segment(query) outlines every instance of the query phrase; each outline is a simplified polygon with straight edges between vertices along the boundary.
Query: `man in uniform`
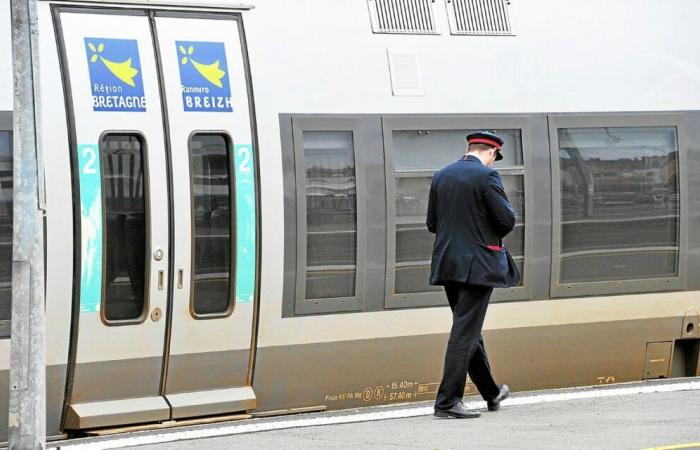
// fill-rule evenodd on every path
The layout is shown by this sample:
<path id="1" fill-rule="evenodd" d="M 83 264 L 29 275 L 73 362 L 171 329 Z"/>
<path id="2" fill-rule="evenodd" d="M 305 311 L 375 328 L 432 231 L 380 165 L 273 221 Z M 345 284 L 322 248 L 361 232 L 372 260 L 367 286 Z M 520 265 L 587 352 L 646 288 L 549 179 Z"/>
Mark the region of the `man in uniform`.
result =
<path id="1" fill-rule="evenodd" d="M 437 395 L 434 416 L 441 417 L 472 418 L 481 416 L 479 411 L 466 409 L 461 401 L 468 373 L 491 411 L 497 410 L 501 401 L 510 394 L 506 384 L 497 385 L 492 376 L 481 332 L 490 296 L 494 287 L 510 287 L 518 284 L 520 276 L 512 258 L 502 244 L 502 239 L 514 228 L 516 215 L 506 195 L 498 172 L 489 167 L 502 158 L 500 151 L 504 141 L 495 133 L 482 131 L 467 135 L 468 146 L 466 154 L 459 160 L 443 168 L 434 175 L 430 190 L 426 225 L 429 231 L 436 234 L 432 258 L 430 284 L 443 285 L 453 314 L 453 322 L 446 352 L 443 376 Z"/>

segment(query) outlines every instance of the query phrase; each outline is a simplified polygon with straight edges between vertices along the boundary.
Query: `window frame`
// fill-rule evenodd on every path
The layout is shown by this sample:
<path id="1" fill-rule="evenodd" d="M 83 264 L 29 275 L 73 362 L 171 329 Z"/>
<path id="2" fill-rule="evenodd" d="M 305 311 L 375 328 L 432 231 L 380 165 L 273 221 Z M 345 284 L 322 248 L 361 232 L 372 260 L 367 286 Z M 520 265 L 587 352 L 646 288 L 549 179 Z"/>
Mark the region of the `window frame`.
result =
<path id="1" fill-rule="evenodd" d="M 394 294 L 395 278 L 396 231 L 395 176 L 393 131 L 431 129 L 429 130 L 516 129 L 521 131 L 522 165 L 497 168 L 498 172 L 503 176 L 513 175 L 522 176 L 525 206 L 523 272 L 521 286 L 494 290 L 491 302 L 523 301 L 531 298 L 533 264 L 533 254 L 534 230 L 532 217 L 534 205 L 531 190 L 532 158 L 529 151 L 531 138 L 532 116 L 520 115 L 504 115 L 458 115 L 442 116 L 436 115 L 382 116 L 384 142 L 386 194 L 387 202 L 386 241 L 385 309 L 395 309 L 440 306 L 447 305 L 447 300 L 443 291 Z M 402 176 L 416 176 L 421 172 L 432 175 L 434 171 L 430 169 L 401 171 Z M 456 162 L 460 155 L 455 155 Z"/>
<path id="2" fill-rule="evenodd" d="M 381 131 L 378 117 L 318 115 L 287 115 L 290 120 L 292 142 L 287 143 L 288 153 L 283 151 L 283 164 L 292 163 L 294 180 L 285 179 L 285 187 L 293 187 L 290 192 L 292 198 L 285 197 L 285 209 L 295 215 L 285 214 L 285 242 L 294 246 L 294 256 L 285 249 L 285 269 L 290 262 L 294 270 L 285 270 L 285 281 L 283 317 L 317 314 L 364 311 L 381 309 L 381 304 L 374 305 L 372 300 L 382 288 L 383 283 L 372 270 L 381 262 L 376 259 L 384 254 L 383 233 L 368 233 L 377 228 L 377 223 L 384 223 L 384 181 L 379 179 L 378 174 L 383 175 L 383 170 L 376 168 L 382 163 L 381 140 Z M 305 131 L 315 132 L 332 131 L 340 132 L 349 131 L 353 134 L 357 207 L 356 226 L 355 295 L 351 297 L 324 298 L 306 299 L 306 264 L 307 246 L 305 164 L 303 135 Z M 366 202 L 368 193 L 378 187 L 383 191 L 377 195 L 378 202 Z"/>
<path id="3" fill-rule="evenodd" d="M 0 111 L 0 131 L 8 131 L 9 133 L 11 146 L 14 146 L 13 123 L 13 115 L 12 111 Z M 9 339 L 11 335 L 11 326 L 12 322 L 11 318 L 7 320 L 0 320 L 0 339 L 7 338 Z M 13 147 L 11 147 L 10 152 L 13 153 Z"/>
<path id="4" fill-rule="evenodd" d="M 191 259 L 190 264 L 189 309 L 191 317 L 196 320 L 203 320 L 225 318 L 233 314 L 236 306 L 236 294 L 235 296 L 237 262 L 236 257 L 238 231 L 236 224 L 235 172 L 234 159 L 234 142 L 229 133 L 222 130 L 196 130 L 189 134 L 187 146 L 188 152 L 189 176 L 190 204 L 190 219 L 191 223 L 190 234 L 191 239 L 190 248 Z M 221 312 L 200 314 L 195 311 L 194 287 L 195 283 L 195 225 L 194 202 L 194 188 L 192 166 L 192 144 L 194 138 L 201 135 L 218 136 L 222 137 L 226 144 L 226 156 L 228 164 L 229 188 L 230 228 L 230 237 L 229 298 L 227 309 Z"/>
<path id="5" fill-rule="evenodd" d="M 633 113 L 625 114 L 611 113 L 609 114 L 549 114 L 548 119 L 548 126 L 552 175 L 551 187 L 552 191 L 552 244 L 550 290 L 550 297 L 554 298 L 653 292 L 684 290 L 686 282 L 688 237 L 687 216 L 687 186 L 685 134 L 683 113 Z M 566 283 L 559 283 L 561 260 L 562 224 L 561 209 L 561 179 L 560 175 L 558 130 L 565 128 L 618 128 L 621 127 L 672 127 L 676 129 L 676 141 L 678 152 L 678 164 L 679 224 L 678 277 L 663 277 L 634 280 L 625 279 L 609 281 L 597 281 Z"/>
<path id="6" fill-rule="evenodd" d="M 98 156 L 100 171 L 100 181 L 102 216 L 102 271 L 100 309 L 100 317 L 103 324 L 107 326 L 119 326 L 138 325 L 145 322 L 149 315 L 151 300 L 151 261 L 150 252 L 152 239 L 151 232 L 150 172 L 148 162 L 148 144 L 145 136 L 142 132 L 134 130 L 106 130 L 100 134 L 98 141 Z M 140 140 L 142 161 L 144 200 L 145 253 L 144 282 L 144 298 L 142 310 L 140 315 L 131 319 L 113 320 L 106 318 L 106 279 L 107 273 L 106 266 L 107 262 L 106 243 L 107 238 L 106 207 L 106 199 L 103 188 L 104 178 L 104 168 L 102 162 L 102 148 L 107 138 L 116 135 L 128 135 Z"/>

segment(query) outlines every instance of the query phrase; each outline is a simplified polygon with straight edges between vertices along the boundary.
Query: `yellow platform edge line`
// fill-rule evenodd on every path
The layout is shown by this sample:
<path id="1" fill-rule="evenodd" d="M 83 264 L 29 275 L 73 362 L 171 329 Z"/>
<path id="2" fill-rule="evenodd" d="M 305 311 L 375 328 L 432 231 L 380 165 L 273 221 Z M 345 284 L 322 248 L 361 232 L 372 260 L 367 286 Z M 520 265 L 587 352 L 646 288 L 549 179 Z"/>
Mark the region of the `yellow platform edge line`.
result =
<path id="1" fill-rule="evenodd" d="M 671 445 L 667 446 L 653 447 L 642 449 L 640 450 L 668 450 L 679 449 L 696 448 L 700 448 L 700 442 L 693 442 L 695 443 L 690 443 Z"/>

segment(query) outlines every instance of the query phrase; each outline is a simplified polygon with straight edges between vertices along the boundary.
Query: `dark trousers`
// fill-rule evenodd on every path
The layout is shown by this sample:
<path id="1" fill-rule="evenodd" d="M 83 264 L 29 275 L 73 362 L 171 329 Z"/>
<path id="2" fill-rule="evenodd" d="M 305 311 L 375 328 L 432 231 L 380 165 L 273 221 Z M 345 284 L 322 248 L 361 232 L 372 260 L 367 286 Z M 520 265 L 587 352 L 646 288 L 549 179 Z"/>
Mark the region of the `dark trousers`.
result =
<path id="1" fill-rule="evenodd" d="M 453 322 L 446 352 L 443 376 L 436 398 L 435 409 L 449 409 L 461 400 L 464 392 L 467 373 L 485 400 L 493 399 L 498 395 L 499 389 L 492 376 L 481 332 L 489 301 L 493 288 L 462 283 L 449 283 L 444 286 L 453 315 Z"/>

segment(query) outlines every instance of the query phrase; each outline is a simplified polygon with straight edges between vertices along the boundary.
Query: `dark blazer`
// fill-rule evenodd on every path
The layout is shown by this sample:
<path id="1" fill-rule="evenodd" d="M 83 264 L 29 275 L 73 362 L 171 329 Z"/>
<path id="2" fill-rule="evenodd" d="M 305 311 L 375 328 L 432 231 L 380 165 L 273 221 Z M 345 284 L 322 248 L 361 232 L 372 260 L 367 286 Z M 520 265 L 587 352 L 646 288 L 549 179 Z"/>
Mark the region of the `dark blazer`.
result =
<path id="1" fill-rule="evenodd" d="M 511 256 L 502 245 L 502 239 L 515 227 L 516 215 L 505 193 L 500 176 L 497 171 L 483 165 L 478 158 L 469 155 L 443 168 L 434 175 L 431 184 L 426 225 L 429 231 L 436 234 L 432 255 L 430 284 L 441 285 L 447 282 L 458 282 L 503 288 L 518 285 L 520 275 Z"/>

